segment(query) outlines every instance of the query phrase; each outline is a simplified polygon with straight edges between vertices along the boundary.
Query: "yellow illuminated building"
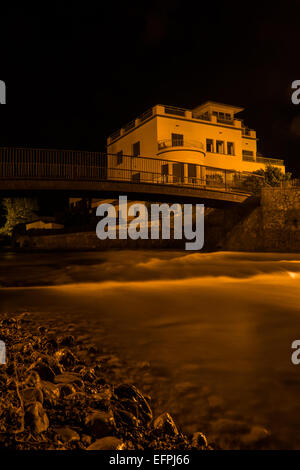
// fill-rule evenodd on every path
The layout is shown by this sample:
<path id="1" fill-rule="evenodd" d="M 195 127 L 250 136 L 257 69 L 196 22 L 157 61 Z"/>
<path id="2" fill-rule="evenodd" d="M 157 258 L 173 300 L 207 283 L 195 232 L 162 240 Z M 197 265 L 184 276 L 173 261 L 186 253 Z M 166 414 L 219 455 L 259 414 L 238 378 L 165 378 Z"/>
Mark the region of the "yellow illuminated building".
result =
<path id="1" fill-rule="evenodd" d="M 107 142 L 107 153 L 115 155 L 113 164 L 109 167 L 119 168 L 120 172 L 125 169 L 123 156 L 148 157 L 160 160 L 166 160 L 173 163 L 161 165 L 160 171 L 169 178 L 201 178 L 201 169 L 200 165 L 211 168 L 244 172 L 252 172 L 265 167 L 269 163 L 279 168 L 282 172 L 286 172 L 283 160 L 262 157 L 257 151 L 257 140 L 255 130 L 247 128 L 241 119 L 236 117 L 244 108 L 209 101 L 191 110 L 162 105 L 156 105 L 108 137 Z"/>

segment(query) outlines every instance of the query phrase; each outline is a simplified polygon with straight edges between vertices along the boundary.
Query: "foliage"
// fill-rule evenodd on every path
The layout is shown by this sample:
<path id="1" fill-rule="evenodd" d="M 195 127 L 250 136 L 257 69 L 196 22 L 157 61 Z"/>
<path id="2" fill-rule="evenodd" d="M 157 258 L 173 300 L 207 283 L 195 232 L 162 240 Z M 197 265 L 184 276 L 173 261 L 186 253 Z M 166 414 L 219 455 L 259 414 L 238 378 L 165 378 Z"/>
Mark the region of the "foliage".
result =
<path id="1" fill-rule="evenodd" d="M 266 169 L 262 169 L 254 171 L 253 173 L 257 175 L 263 176 L 265 181 L 265 185 L 271 186 L 273 187 L 280 186 L 282 181 L 289 181 L 291 178 L 291 173 L 287 173 L 283 174 L 279 167 L 272 166 L 271 164 L 267 164 Z"/>
<path id="2" fill-rule="evenodd" d="M 6 198 L 2 200 L 2 206 L 4 209 L 5 217 L 5 221 L 4 225 L 0 229 L 0 235 L 8 236 L 12 236 L 14 228 L 21 223 L 25 223 L 30 221 L 36 216 L 36 212 L 38 209 L 37 203 L 34 199 L 26 198 Z"/>

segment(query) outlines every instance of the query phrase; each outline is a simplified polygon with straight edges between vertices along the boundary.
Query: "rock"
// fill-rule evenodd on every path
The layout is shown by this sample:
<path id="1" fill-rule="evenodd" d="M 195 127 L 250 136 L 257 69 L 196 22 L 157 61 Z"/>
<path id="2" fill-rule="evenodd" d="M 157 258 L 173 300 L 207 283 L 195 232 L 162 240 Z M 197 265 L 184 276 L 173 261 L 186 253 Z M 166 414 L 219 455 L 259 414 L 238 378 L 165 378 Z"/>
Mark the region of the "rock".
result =
<path id="1" fill-rule="evenodd" d="M 84 446 L 87 447 L 91 445 L 92 440 L 91 436 L 87 435 L 88 434 L 83 434 L 81 437 L 81 441 Z"/>
<path id="2" fill-rule="evenodd" d="M 48 340 L 45 346 L 46 349 L 50 352 L 52 352 L 57 351 L 58 347 L 58 343 L 57 343 L 56 339 L 52 338 Z"/>
<path id="3" fill-rule="evenodd" d="M 72 394 L 75 394 L 77 390 L 73 384 L 59 384 L 60 396 L 64 398 Z"/>
<path id="4" fill-rule="evenodd" d="M 139 421 L 134 414 L 130 412 L 123 409 L 115 408 L 114 411 L 114 415 L 116 423 L 118 427 L 122 426 L 126 426 L 131 428 L 135 428 L 139 426 Z"/>
<path id="5" fill-rule="evenodd" d="M 206 448 L 208 445 L 207 439 L 205 435 L 203 433 L 199 432 L 195 432 L 194 434 L 193 432 L 191 443 L 193 448 Z"/>
<path id="6" fill-rule="evenodd" d="M 86 449 L 89 450 L 124 450 L 126 446 L 125 445 L 121 440 L 113 436 L 108 436 L 97 440 L 91 445 Z"/>
<path id="7" fill-rule="evenodd" d="M 114 431 L 115 427 L 115 423 L 113 415 L 109 410 L 109 412 L 99 411 L 95 411 L 86 417 L 85 421 L 85 425 L 88 432 L 92 435 L 98 438 L 109 435 Z"/>
<path id="8" fill-rule="evenodd" d="M 59 346 L 64 346 L 71 347 L 75 345 L 75 339 L 73 335 L 67 335 L 63 337 L 59 340 Z"/>
<path id="9" fill-rule="evenodd" d="M 241 441 L 244 445 L 249 446 L 253 446 L 258 444 L 263 441 L 270 436 L 270 432 L 268 431 L 264 428 L 260 426 L 255 425 L 253 426 L 252 426 L 249 433 L 241 436 Z"/>
<path id="10" fill-rule="evenodd" d="M 70 384 L 75 385 L 80 390 L 83 386 L 83 382 L 79 374 L 77 373 L 69 372 L 65 372 L 67 373 L 58 374 L 55 378 L 54 383 L 59 384 Z"/>
<path id="11" fill-rule="evenodd" d="M 30 403 L 34 403 L 37 401 L 43 404 L 43 394 L 41 389 L 40 388 L 30 387 L 31 388 L 27 388 L 22 391 L 22 397 L 25 405 L 29 404 Z"/>
<path id="12" fill-rule="evenodd" d="M 162 434 L 166 434 L 170 436 L 175 436 L 179 434 L 179 432 L 175 423 L 173 419 L 170 415 L 169 413 L 165 412 L 159 416 L 155 419 L 153 425 L 155 430 L 161 432 Z"/>
<path id="13" fill-rule="evenodd" d="M 40 387 L 41 385 L 41 380 L 39 375 L 36 371 L 32 371 L 29 375 L 25 380 L 24 386 L 25 385 L 27 385 L 29 387 Z"/>
<path id="14" fill-rule="evenodd" d="M 80 440 L 80 437 L 78 433 L 73 429 L 67 426 L 68 427 L 54 428 L 54 432 L 55 431 L 57 437 L 60 441 L 64 443 L 68 443 L 78 441 Z"/>
<path id="15" fill-rule="evenodd" d="M 112 396 L 112 392 L 110 387 L 108 385 L 101 387 L 100 391 L 96 393 L 92 396 L 91 402 L 94 408 L 100 409 L 103 410 L 107 410 L 110 406 Z"/>
<path id="16" fill-rule="evenodd" d="M 53 382 L 55 377 L 55 374 L 52 368 L 48 365 L 43 362 L 38 362 L 33 366 L 33 370 L 37 372 L 42 380 Z"/>
<path id="17" fill-rule="evenodd" d="M 40 433 L 45 431 L 48 429 L 49 423 L 48 417 L 41 403 L 39 402 L 35 402 L 37 403 L 32 404 L 26 408 L 25 415 L 25 424 L 30 427 L 32 431 L 36 433 Z"/>
<path id="18" fill-rule="evenodd" d="M 43 381 L 42 380 L 41 387 L 43 394 L 45 405 L 47 404 L 49 406 L 54 406 L 57 402 L 57 401 L 60 397 L 60 389 L 58 385 L 51 382 Z"/>
<path id="19" fill-rule="evenodd" d="M 122 384 L 114 389 L 114 395 L 118 398 L 126 411 L 130 411 L 134 414 L 136 418 L 145 423 L 149 422 L 153 419 L 152 411 L 147 401 L 140 391 L 134 386 L 126 384 Z"/>
<path id="20" fill-rule="evenodd" d="M 68 368 L 74 367 L 77 361 L 74 355 L 69 349 L 65 348 L 64 349 L 60 349 L 55 353 L 55 357 L 58 362 L 65 367 Z"/>

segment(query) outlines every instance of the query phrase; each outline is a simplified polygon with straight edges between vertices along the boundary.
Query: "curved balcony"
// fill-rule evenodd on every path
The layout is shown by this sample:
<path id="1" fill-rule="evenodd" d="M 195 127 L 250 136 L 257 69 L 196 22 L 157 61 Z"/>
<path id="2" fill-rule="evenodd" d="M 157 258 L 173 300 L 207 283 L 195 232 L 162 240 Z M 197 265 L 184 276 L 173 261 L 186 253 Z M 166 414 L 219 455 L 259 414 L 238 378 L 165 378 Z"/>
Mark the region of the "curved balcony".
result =
<path id="1" fill-rule="evenodd" d="M 187 140 L 181 141 L 179 140 L 175 141 L 171 139 L 164 139 L 166 140 L 162 140 L 158 141 L 158 153 L 163 150 L 167 149 L 171 149 L 175 150 L 179 149 L 194 150 L 202 151 L 203 154 L 205 154 L 205 149 L 204 145 L 201 141 Z"/>
<path id="2" fill-rule="evenodd" d="M 179 160 L 179 161 L 183 159 L 185 163 L 201 163 L 206 154 L 204 145 L 201 141 L 197 141 L 189 140 L 184 139 L 184 141 L 180 139 L 176 140 L 172 139 L 166 139 L 158 141 L 158 150 L 157 155 L 163 155 L 162 159 L 163 158 L 174 160 Z"/>

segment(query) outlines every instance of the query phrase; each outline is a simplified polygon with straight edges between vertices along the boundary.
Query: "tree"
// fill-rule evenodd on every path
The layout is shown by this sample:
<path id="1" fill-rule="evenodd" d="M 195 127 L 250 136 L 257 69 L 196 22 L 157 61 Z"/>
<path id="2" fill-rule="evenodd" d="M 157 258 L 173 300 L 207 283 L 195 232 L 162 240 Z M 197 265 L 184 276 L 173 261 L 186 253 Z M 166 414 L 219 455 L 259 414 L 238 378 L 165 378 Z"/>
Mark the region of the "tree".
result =
<path id="1" fill-rule="evenodd" d="M 36 200 L 28 198 L 6 198 L 2 200 L 2 205 L 4 209 L 5 217 L 5 224 L 0 229 L 0 234 L 11 237 L 15 226 L 21 223 L 25 223 L 31 221 L 36 215 L 36 211 L 38 210 L 38 206 Z"/>
<path id="2" fill-rule="evenodd" d="M 260 169 L 253 172 L 254 174 L 259 175 L 264 177 L 265 185 L 276 187 L 280 186 L 282 182 L 287 181 L 291 179 L 292 174 L 288 172 L 288 173 L 283 174 L 280 168 L 270 165 L 272 164 L 267 164 L 266 169 Z"/>

